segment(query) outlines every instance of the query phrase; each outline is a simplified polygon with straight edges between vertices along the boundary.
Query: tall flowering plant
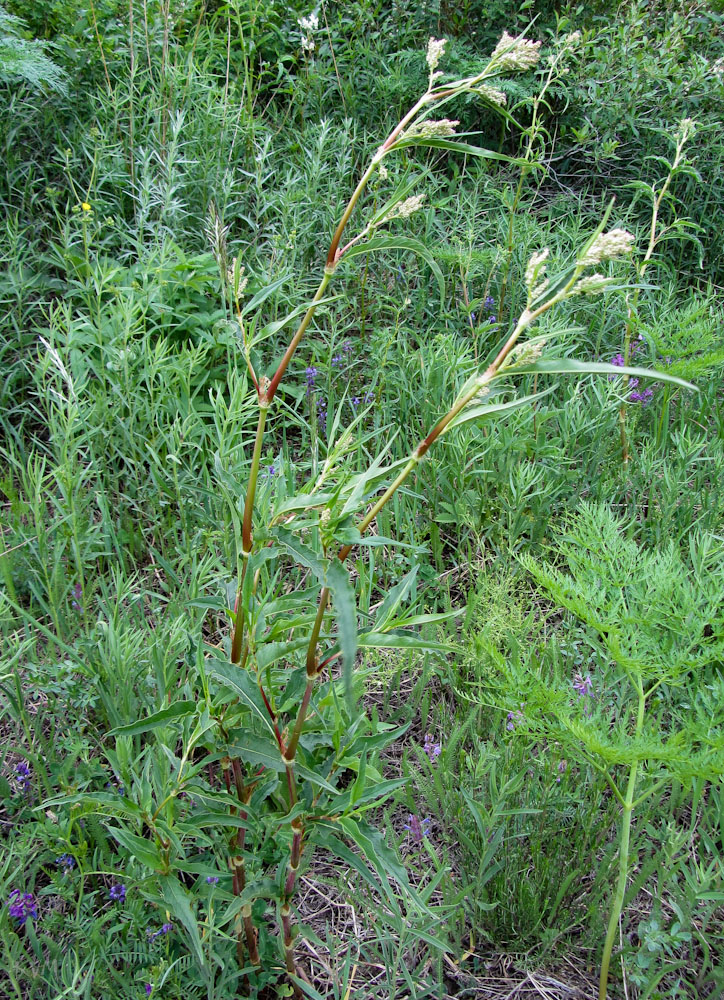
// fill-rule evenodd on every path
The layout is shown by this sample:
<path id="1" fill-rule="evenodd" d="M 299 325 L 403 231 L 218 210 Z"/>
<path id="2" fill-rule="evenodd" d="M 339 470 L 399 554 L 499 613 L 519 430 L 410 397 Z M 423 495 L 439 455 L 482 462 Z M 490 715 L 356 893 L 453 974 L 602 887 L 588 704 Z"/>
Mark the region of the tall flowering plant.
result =
<path id="1" fill-rule="evenodd" d="M 419 208 L 425 193 L 413 193 L 405 179 L 383 205 L 370 205 L 367 219 L 351 237 L 347 229 L 356 210 L 363 208 L 367 186 L 391 155 L 417 146 L 499 160 L 507 157 L 460 140 L 456 120 L 432 115 L 454 99 L 475 95 L 503 113 L 505 93 L 494 85 L 501 75 L 535 68 L 541 43 L 504 34 L 483 68 L 473 76 L 447 80 L 439 69 L 446 42 L 431 38 L 427 50 L 428 86 L 375 152 L 350 197 L 331 239 L 315 296 L 284 319 L 260 328 L 259 307 L 278 282 L 244 300 L 244 271 L 238 259 L 227 261 L 224 228 L 215 214 L 209 229 L 241 337 L 257 410 L 256 429 L 246 483 L 241 484 L 217 461 L 218 482 L 239 535 L 238 565 L 228 612 L 231 628 L 224 648 L 197 660 L 202 695 L 189 692 L 149 718 L 118 731 L 114 764 L 127 790 L 112 835 L 156 874 L 144 888 L 147 897 L 163 905 L 185 931 L 211 991 L 219 961 L 213 954 L 209 928 L 218 925 L 219 885 L 201 923 L 178 876 L 198 877 L 201 895 L 218 876 L 208 857 L 220 844 L 204 830 L 222 833 L 232 880 L 222 921 L 232 926 L 242 977 L 257 988 L 275 974 L 280 956 L 295 993 L 302 996 L 304 972 L 298 961 L 294 900 L 300 874 L 316 846 L 324 849 L 374 887 L 394 913 L 400 891 L 406 896 L 405 927 L 420 913 L 430 941 L 429 912 L 408 886 L 405 870 L 365 815 L 395 793 L 403 779 L 385 780 L 378 767 L 378 752 L 403 734 L 354 707 L 360 678 L 354 669 L 358 651 L 386 648 L 449 650 L 450 646 L 420 637 L 417 627 L 443 620 L 447 615 L 414 615 L 406 607 L 415 584 L 414 570 L 388 591 L 373 612 L 360 616 L 347 561 L 361 546 L 397 543 L 369 532 L 376 518 L 441 438 L 469 422 L 499 417 L 551 391 L 515 396 L 514 379 L 530 374 L 604 372 L 652 376 L 647 371 L 555 357 L 538 323 L 549 310 L 575 296 L 602 292 L 614 281 L 594 268 L 631 251 L 634 237 L 620 229 L 606 230 L 608 214 L 572 262 L 548 276 L 549 251 L 534 254 L 526 270 L 527 305 L 479 372 L 470 378 L 406 458 L 385 467 L 385 447 L 367 469 L 350 476 L 344 469 L 354 430 L 328 439 L 325 465 L 295 497 L 284 497 L 262 488 L 261 462 L 269 421 L 284 418 L 273 410 L 279 388 L 318 308 L 329 300 L 328 289 L 340 267 L 357 256 L 394 248 L 415 252 L 429 264 L 443 291 L 443 276 L 429 247 L 391 229 Z M 164 765 L 134 775 L 128 739 L 136 734 L 183 724 L 182 750 L 165 754 Z M 280 359 L 263 372 L 255 359 L 261 344 L 293 323 L 297 324 Z M 266 932 L 269 906 L 276 908 L 279 939 Z M 312 366 L 305 372 L 310 392 L 317 374 Z"/>

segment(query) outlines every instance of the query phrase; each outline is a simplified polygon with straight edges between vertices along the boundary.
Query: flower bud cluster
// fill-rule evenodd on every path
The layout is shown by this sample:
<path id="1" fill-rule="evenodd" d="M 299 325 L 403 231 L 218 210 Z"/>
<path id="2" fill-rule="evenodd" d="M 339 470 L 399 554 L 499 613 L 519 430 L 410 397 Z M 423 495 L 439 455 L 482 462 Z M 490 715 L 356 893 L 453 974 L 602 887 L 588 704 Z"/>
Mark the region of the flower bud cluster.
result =
<path id="1" fill-rule="evenodd" d="M 634 242 L 634 235 L 623 229 L 614 229 L 607 233 L 599 234 L 585 253 L 577 262 L 579 266 L 595 266 L 603 261 L 615 259 L 632 251 Z"/>
<path id="2" fill-rule="evenodd" d="M 431 73 L 435 71 L 444 53 L 446 43 L 445 39 L 436 40 L 432 36 L 429 40 L 426 57 L 427 64 Z"/>
<path id="3" fill-rule="evenodd" d="M 480 85 L 472 89 L 486 100 L 497 106 L 502 107 L 507 104 L 507 95 L 502 91 L 496 88 L 481 83 Z"/>
<path id="4" fill-rule="evenodd" d="M 314 12 L 308 16 L 298 19 L 298 23 L 302 33 L 301 45 L 303 52 L 311 54 L 315 49 L 314 32 L 318 30 L 319 24 L 318 15 Z"/>
<path id="5" fill-rule="evenodd" d="M 512 366 L 532 364 L 542 356 L 543 350 L 546 344 L 546 340 L 529 341 L 515 347 L 511 352 L 505 364 L 506 368 Z"/>
<path id="6" fill-rule="evenodd" d="M 513 71 L 525 71 L 535 66 L 540 58 L 540 51 L 541 41 L 534 42 L 521 36 L 514 36 L 505 31 L 492 54 L 491 58 L 497 69 Z"/>
<path id="7" fill-rule="evenodd" d="M 458 120 L 451 120 L 446 118 L 439 120 L 429 120 L 413 123 L 403 134 L 402 139 L 417 138 L 436 138 L 454 135 L 456 126 L 460 124 Z"/>
<path id="8" fill-rule="evenodd" d="M 572 294 L 581 294 L 592 295 L 597 294 L 603 291 L 608 283 L 608 279 L 602 274 L 598 273 L 593 274 L 582 278 L 573 286 Z"/>
<path id="9" fill-rule="evenodd" d="M 528 263 L 525 274 L 526 285 L 528 292 L 528 300 L 529 304 L 543 293 L 548 286 L 549 282 L 545 276 L 546 266 L 545 262 L 549 255 L 549 249 L 545 248 L 543 251 L 533 254 Z"/>
<path id="10" fill-rule="evenodd" d="M 418 195 L 412 196 L 395 205 L 385 217 L 383 221 L 387 221 L 396 218 L 407 218 L 420 209 L 425 198 L 425 193 Z"/>

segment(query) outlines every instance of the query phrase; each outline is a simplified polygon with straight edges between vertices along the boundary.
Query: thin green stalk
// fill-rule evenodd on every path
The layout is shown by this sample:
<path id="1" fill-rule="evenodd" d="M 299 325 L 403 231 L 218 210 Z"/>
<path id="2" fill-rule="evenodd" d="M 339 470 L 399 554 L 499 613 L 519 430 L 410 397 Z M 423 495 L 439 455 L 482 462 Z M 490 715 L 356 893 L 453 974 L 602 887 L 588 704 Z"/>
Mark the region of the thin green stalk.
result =
<path id="1" fill-rule="evenodd" d="M 658 218 L 662 202 L 667 193 L 675 173 L 683 158 L 683 149 L 690 133 L 682 131 L 676 145 L 676 152 L 669 172 L 659 193 L 653 199 L 649 239 L 647 249 L 641 264 L 637 269 L 639 279 L 642 280 L 652 257 L 658 241 L 657 234 Z M 629 366 L 632 332 L 638 320 L 638 303 L 641 289 L 637 287 L 634 292 L 631 304 L 629 308 L 624 338 L 624 365 Z M 630 451 L 627 434 L 627 409 L 625 401 L 619 409 L 619 422 L 623 467 L 626 472 L 630 458 Z M 629 375 L 623 375 L 624 390 L 627 386 L 629 381 Z M 650 189 L 653 196 L 655 192 L 655 183 Z"/>
<path id="2" fill-rule="evenodd" d="M 240 662 L 243 639 L 244 623 L 244 611 L 242 603 L 242 590 L 248 562 L 252 549 L 252 518 L 263 440 L 264 429 L 268 407 L 268 402 L 260 394 L 260 404 L 259 417 L 246 496 L 242 528 L 242 566 L 239 585 L 235 605 L 235 620 L 232 638 L 231 655 L 231 662 L 236 663 Z"/>
<path id="3" fill-rule="evenodd" d="M 603 951 L 599 987 L 599 1000 L 606 1000 L 610 961 L 615 937 L 623 906 L 627 879 L 632 818 L 635 804 L 634 798 L 639 762 L 637 759 L 631 766 L 623 808 L 619 853 L 619 873 Z M 645 705 L 645 696 L 640 676 L 638 682 L 639 693 L 637 719 L 635 735 L 639 737 L 643 728 Z"/>

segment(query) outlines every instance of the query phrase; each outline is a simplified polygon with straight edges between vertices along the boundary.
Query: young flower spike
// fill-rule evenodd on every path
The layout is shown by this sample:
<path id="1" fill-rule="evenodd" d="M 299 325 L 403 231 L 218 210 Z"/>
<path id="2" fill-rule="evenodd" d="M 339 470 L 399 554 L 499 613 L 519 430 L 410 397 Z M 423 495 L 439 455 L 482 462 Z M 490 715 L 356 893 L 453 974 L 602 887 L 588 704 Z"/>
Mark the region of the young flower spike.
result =
<path id="1" fill-rule="evenodd" d="M 605 233 L 599 234 L 585 253 L 577 262 L 580 266 L 595 266 L 603 261 L 615 259 L 632 251 L 635 237 L 625 229 L 615 229 Z"/>
<path id="2" fill-rule="evenodd" d="M 491 58 L 495 63 L 496 69 L 510 71 L 525 71 L 535 66 L 540 58 L 540 51 L 541 41 L 534 42 L 521 36 L 513 36 L 505 31 L 492 54 Z"/>
<path id="3" fill-rule="evenodd" d="M 460 124 L 458 120 L 440 119 L 442 120 L 428 120 L 414 123 L 403 134 L 403 139 L 408 139 L 417 137 L 424 138 L 438 138 L 447 137 L 455 134 L 456 126 Z"/>
<path id="4" fill-rule="evenodd" d="M 431 37 L 428 43 L 426 58 L 427 64 L 431 74 L 435 71 L 444 52 L 446 41 L 445 39 L 437 40 Z"/>
<path id="5" fill-rule="evenodd" d="M 396 218 L 407 218 L 420 209 L 425 197 L 425 193 L 412 196 L 396 204 L 389 212 L 382 221 L 386 222 Z"/>

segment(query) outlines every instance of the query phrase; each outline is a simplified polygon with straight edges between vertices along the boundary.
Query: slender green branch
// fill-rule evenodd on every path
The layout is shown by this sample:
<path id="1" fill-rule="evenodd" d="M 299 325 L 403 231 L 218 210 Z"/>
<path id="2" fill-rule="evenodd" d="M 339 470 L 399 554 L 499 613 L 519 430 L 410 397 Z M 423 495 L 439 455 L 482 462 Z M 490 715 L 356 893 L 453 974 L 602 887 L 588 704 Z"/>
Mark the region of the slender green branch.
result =
<path id="1" fill-rule="evenodd" d="M 638 759 L 631 764 L 623 809 L 619 853 L 619 873 L 604 945 L 599 985 L 599 1000 L 606 1000 L 610 961 L 616 932 L 623 907 L 627 879 L 631 829 L 634 806 L 634 796 L 639 764 Z M 639 737 L 643 728 L 645 705 L 645 696 L 640 675 L 637 679 L 638 693 L 638 705 L 635 735 Z"/>

